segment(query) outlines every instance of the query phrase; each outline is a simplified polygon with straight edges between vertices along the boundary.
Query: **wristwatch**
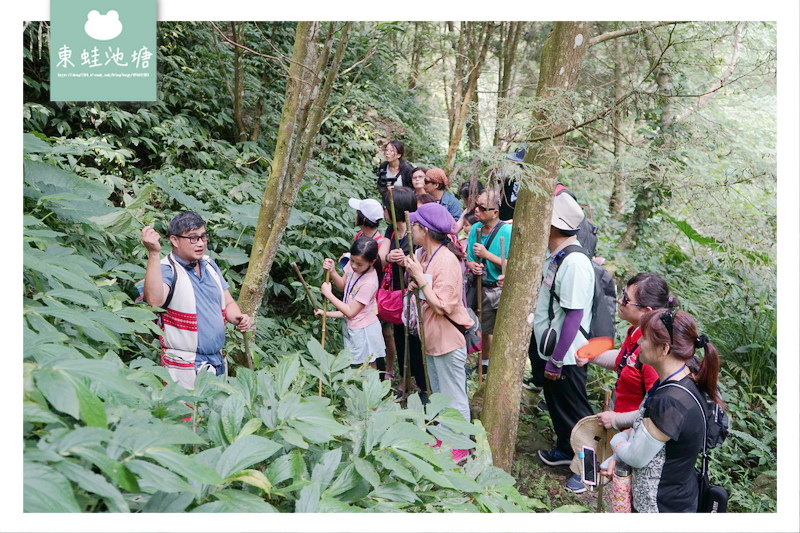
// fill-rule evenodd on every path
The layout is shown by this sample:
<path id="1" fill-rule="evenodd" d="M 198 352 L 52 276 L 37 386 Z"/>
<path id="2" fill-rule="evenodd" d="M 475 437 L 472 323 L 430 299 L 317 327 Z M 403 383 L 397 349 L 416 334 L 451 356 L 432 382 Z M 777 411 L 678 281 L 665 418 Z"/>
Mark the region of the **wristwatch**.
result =
<path id="1" fill-rule="evenodd" d="M 552 365 L 558 368 L 560 368 L 562 367 L 564 363 L 563 360 L 554 360 L 551 356 L 550 360 L 549 360 Z"/>

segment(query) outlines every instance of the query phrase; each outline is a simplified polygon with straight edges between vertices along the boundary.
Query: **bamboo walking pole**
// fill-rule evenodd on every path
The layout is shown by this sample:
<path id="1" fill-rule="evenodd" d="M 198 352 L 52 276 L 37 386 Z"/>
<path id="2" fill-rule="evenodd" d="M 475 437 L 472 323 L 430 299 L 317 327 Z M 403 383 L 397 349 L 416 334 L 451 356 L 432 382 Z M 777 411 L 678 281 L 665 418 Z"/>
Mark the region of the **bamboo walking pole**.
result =
<path id="1" fill-rule="evenodd" d="M 419 297 L 422 291 L 418 290 L 417 293 L 416 302 L 418 329 L 422 354 L 422 359 L 425 378 L 426 389 L 428 396 L 432 393 L 429 380 L 427 365 L 426 347 L 424 337 L 424 331 L 422 319 L 422 309 L 420 297 Z M 404 212 L 406 224 L 407 232 L 410 231 L 410 219 L 408 211 Z"/>
<path id="2" fill-rule="evenodd" d="M 482 302 L 483 298 L 482 289 L 482 283 L 483 273 L 477 277 L 477 319 L 482 322 Z M 483 343 L 482 341 L 478 357 L 478 386 L 481 387 L 483 380 Z M 485 263 L 481 262 L 481 264 L 485 267 Z"/>
<path id="3" fill-rule="evenodd" d="M 410 386 L 410 377 L 409 373 L 410 363 L 408 329 L 407 325 L 403 324 L 404 336 L 404 348 L 403 381 L 403 399 L 407 397 Z M 392 219 L 394 240 L 396 248 L 402 250 L 400 244 L 400 240 L 397 229 L 397 217 L 394 204 L 393 195 L 393 187 L 387 187 L 389 197 L 390 213 Z M 405 294 L 405 283 L 404 279 L 405 269 L 398 264 L 400 290 Z M 408 234 L 410 229 L 407 225 L 406 229 L 407 241 L 409 244 L 409 249 L 413 251 L 413 244 L 409 242 Z"/>
<path id="4" fill-rule="evenodd" d="M 322 316 L 321 333 L 321 341 L 320 343 L 323 350 L 325 349 L 326 334 L 327 328 L 327 315 L 328 301 L 326 297 L 323 302 L 323 306 L 322 308 L 323 312 Z M 322 396 L 322 379 L 320 376 L 318 383 L 318 396 Z M 331 271 L 326 271 L 325 283 L 330 283 L 331 275 Z"/>
<path id="5" fill-rule="evenodd" d="M 602 431 L 602 436 L 598 456 L 598 465 L 606 459 L 605 454 L 605 450 L 608 440 L 608 430 L 604 427 Z M 598 513 L 603 512 L 604 504 L 603 498 L 604 490 L 604 484 L 600 478 L 602 477 L 598 473 L 598 491 L 596 511 Z M 605 390 L 604 407 L 604 411 L 608 411 L 609 407 L 611 395 L 611 391 L 607 389 Z"/>
<path id="6" fill-rule="evenodd" d="M 295 261 L 291 263 L 304 288 L 307 295 L 314 309 L 322 308 L 324 313 L 322 317 L 321 346 L 324 350 L 325 347 L 327 304 L 327 298 L 324 302 L 324 306 L 320 306 L 314 297 Z M 322 397 L 322 380 L 320 377 L 318 384 L 318 395 Z M 330 283 L 330 272 L 326 271 L 326 276 L 325 281 Z M 247 340 L 245 336 L 245 346 L 247 350 Z"/>

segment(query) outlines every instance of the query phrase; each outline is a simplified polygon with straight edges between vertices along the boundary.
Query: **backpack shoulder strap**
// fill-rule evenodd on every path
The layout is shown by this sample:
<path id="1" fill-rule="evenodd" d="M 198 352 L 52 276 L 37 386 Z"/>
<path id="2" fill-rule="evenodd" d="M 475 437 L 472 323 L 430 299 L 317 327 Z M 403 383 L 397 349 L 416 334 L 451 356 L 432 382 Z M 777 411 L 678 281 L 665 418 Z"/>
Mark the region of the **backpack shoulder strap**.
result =
<path id="1" fill-rule="evenodd" d="M 582 246 L 575 244 L 566 247 L 558 252 L 552 260 L 556 265 L 556 269 L 553 275 L 553 281 L 550 288 L 550 297 L 548 307 L 548 313 L 549 321 L 552 321 L 554 317 L 553 304 L 556 297 L 555 293 L 556 277 L 562 263 L 569 254 L 579 251 L 583 251 Z M 588 335 L 584 332 L 584 334 L 588 339 Z"/>
<path id="2" fill-rule="evenodd" d="M 499 220 L 493 229 L 484 247 L 488 250 L 490 246 L 497 234 L 499 230 L 506 222 Z M 480 261 L 483 265 L 484 261 L 483 258 L 481 258 Z"/>
<path id="3" fill-rule="evenodd" d="M 177 285 L 177 277 L 178 275 L 176 266 L 171 253 L 167 257 L 167 258 L 173 270 L 173 275 L 174 277 L 172 285 L 171 285 L 166 299 L 163 305 L 163 308 L 167 308 L 171 301 L 173 297 L 176 285 Z"/>
<path id="4" fill-rule="evenodd" d="M 708 421 L 706 412 L 698 398 L 687 388 L 677 383 L 672 382 L 668 382 L 661 387 L 676 387 L 681 389 L 691 396 L 700 409 L 704 422 L 703 456 L 702 467 L 702 475 L 707 475 L 709 458 L 707 448 Z"/>

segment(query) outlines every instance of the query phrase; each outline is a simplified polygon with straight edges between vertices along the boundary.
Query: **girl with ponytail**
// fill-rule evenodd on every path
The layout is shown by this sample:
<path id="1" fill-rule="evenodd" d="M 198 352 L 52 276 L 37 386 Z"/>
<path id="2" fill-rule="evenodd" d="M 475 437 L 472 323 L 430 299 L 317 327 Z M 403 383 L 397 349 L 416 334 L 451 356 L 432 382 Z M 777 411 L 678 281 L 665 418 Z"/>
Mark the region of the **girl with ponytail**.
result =
<path id="1" fill-rule="evenodd" d="M 645 313 L 641 320 L 642 336 L 639 341 L 641 362 L 652 366 L 656 371 L 659 379 L 644 399 L 631 429 L 614 435 L 610 443 L 616 457 L 633 467 L 633 506 L 637 512 L 696 512 L 698 505 L 698 483 L 694 464 L 703 447 L 706 423 L 705 409 L 699 408 L 697 402 L 704 406 L 703 391 L 724 407 L 717 393 L 717 382 L 720 366 L 718 351 L 705 335 L 698 335 L 696 322 L 690 314 L 672 309 L 657 309 Z M 699 362 L 695 355 L 697 348 L 703 349 L 703 358 Z M 605 468 L 613 472 L 613 461 Z"/>

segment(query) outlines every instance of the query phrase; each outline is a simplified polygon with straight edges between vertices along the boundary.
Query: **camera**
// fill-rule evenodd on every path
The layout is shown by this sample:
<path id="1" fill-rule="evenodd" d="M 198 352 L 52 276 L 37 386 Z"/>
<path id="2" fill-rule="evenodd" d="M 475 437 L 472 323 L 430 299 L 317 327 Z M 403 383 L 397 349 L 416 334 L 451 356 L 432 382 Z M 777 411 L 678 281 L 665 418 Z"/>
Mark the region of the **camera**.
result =
<path id="1" fill-rule="evenodd" d="M 378 176 L 377 180 L 377 184 L 379 188 L 385 188 L 393 184 L 398 177 L 387 177 L 387 168 L 383 168 L 378 170 L 377 175 Z"/>

